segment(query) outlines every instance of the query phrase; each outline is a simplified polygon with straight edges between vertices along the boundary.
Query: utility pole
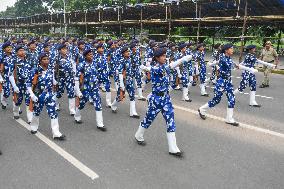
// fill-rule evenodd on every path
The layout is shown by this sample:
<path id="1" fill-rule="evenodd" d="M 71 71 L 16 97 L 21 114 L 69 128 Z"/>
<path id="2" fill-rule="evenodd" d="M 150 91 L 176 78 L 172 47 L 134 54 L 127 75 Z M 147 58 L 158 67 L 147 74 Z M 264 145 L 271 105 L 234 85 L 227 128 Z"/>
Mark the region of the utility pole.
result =
<path id="1" fill-rule="evenodd" d="M 64 36 L 66 39 L 67 29 L 66 16 L 66 0 L 63 0 L 63 4 L 64 8 L 63 6 L 64 20 Z"/>

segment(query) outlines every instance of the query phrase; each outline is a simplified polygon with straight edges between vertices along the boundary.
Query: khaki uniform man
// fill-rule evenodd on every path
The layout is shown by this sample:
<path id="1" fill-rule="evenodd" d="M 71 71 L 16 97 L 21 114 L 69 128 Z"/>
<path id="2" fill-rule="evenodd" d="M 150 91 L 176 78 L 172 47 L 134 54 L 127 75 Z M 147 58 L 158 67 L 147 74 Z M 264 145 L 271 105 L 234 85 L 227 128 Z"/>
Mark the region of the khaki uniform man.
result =
<path id="1" fill-rule="evenodd" d="M 265 43 L 265 47 L 261 52 L 260 59 L 264 61 L 270 63 L 274 63 L 274 61 L 276 65 L 275 68 L 277 68 L 277 66 L 279 63 L 278 55 L 276 51 L 271 45 L 272 45 L 270 41 L 268 41 Z M 264 66 L 264 80 L 260 86 L 258 87 L 262 88 L 269 87 L 269 76 L 271 72 L 272 68 L 267 66 Z"/>

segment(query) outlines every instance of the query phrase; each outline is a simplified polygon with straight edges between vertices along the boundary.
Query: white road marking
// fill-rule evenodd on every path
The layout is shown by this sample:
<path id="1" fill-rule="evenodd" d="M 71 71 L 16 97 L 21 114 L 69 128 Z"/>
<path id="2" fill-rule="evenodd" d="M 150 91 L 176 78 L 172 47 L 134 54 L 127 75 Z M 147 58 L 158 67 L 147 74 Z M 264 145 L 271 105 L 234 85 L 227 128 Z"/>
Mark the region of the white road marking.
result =
<path id="1" fill-rule="evenodd" d="M 256 131 L 266 134 L 268 134 L 274 136 L 280 137 L 284 139 L 284 134 L 273 131 L 266 129 L 260 128 L 256 126 L 251 125 L 244 123 L 240 123 L 239 121 L 239 127 L 240 127 Z M 198 111 L 197 111 L 187 108 L 175 105 L 174 104 L 174 108 L 185 111 L 190 113 L 195 114 L 199 116 L 199 115 Z M 224 122 L 226 121 L 225 119 L 220 117 L 208 114 L 206 114 L 207 117 L 213 119 Z"/>
<path id="2" fill-rule="evenodd" d="M 245 128 L 248 129 L 255 131 L 262 132 L 260 133 L 268 134 L 270 135 L 279 137 L 284 139 L 284 134 L 277 132 L 266 129 L 260 128 L 256 126 L 251 125 L 244 123 L 240 123 L 239 121 L 239 127 Z M 174 107 L 174 108 L 191 113 L 199 116 L 199 115 L 198 111 L 183 107 L 177 105 L 173 105 Z M 223 118 L 209 114 L 206 114 L 207 117 L 213 119 L 223 122 L 227 121 Z M 111 88 L 112 91 L 116 91 L 116 90 Z M 136 98 L 139 96 L 135 95 Z"/>
<path id="3" fill-rule="evenodd" d="M 78 169 L 87 176 L 91 178 L 93 180 L 99 178 L 99 177 L 96 173 L 81 162 L 73 156 L 67 152 L 62 148 L 55 143 L 49 139 L 44 135 L 39 132 L 38 132 L 34 135 L 37 137 L 52 149 L 56 152 L 62 157 L 72 164 L 72 165 Z M 25 121 L 20 118 L 21 119 L 16 120 L 19 124 L 25 128 L 30 131 L 30 127 L 29 126 Z"/>

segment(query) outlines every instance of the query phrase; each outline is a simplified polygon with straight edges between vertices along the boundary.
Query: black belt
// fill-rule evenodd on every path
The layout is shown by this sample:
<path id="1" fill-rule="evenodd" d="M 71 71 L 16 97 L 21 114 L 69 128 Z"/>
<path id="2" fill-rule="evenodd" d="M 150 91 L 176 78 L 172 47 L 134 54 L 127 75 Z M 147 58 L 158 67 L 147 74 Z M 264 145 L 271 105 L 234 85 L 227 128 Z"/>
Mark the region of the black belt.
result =
<path id="1" fill-rule="evenodd" d="M 169 94 L 168 90 L 167 92 L 157 92 L 153 93 L 154 95 L 164 97 L 162 96 L 167 96 L 165 95 Z"/>

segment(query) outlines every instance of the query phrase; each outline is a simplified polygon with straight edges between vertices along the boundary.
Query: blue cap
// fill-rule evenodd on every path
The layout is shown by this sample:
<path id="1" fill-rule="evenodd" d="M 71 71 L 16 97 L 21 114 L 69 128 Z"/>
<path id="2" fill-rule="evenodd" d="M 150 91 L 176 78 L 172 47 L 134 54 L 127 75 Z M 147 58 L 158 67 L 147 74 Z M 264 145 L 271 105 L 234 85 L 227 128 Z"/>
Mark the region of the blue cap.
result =
<path id="1" fill-rule="evenodd" d="M 128 48 L 130 47 L 126 46 L 122 48 L 121 51 L 122 54 L 130 49 Z"/>
<path id="2" fill-rule="evenodd" d="M 83 53 L 83 56 L 87 56 L 89 53 L 93 52 L 92 49 L 87 49 L 89 50 L 85 50 Z"/>
<path id="3" fill-rule="evenodd" d="M 10 46 L 11 46 L 11 42 L 9 41 L 6 42 L 2 45 L 2 49 L 4 49 Z"/>
<path id="4" fill-rule="evenodd" d="M 165 54 L 166 54 L 166 49 L 164 48 L 159 48 L 155 50 L 153 55 L 155 56 L 153 57 L 159 57 Z"/>
<path id="5" fill-rule="evenodd" d="M 130 49 L 132 49 L 137 46 L 137 43 L 134 43 L 130 44 Z"/>
<path id="6" fill-rule="evenodd" d="M 40 62 L 44 57 L 49 57 L 47 53 L 41 53 L 38 58 Z"/>
<path id="7" fill-rule="evenodd" d="M 35 44 L 35 42 L 36 41 L 32 40 L 26 45 L 29 46 L 32 44 Z"/>
<path id="8" fill-rule="evenodd" d="M 179 50 L 181 50 L 187 46 L 187 44 L 185 43 L 179 45 Z"/>
<path id="9" fill-rule="evenodd" d="M 79 46 L 83 44 L 84 44 L 86 43 L 82 40 L 81 40 L 76 44 Z"/>
<path id="10" fill-rule="evenodd" d="M 245 48 L 248 50 L 250 50 L 256 48 L 256 45 L 249 45 Z"/>
<path id="11" fill-rule="evenodd" d="M 17 52 L 21 49 L 24 49 L 24 46 L 20 45 L 17 45 L 15 48 L 15 52 Z"/>
<path id="12" fill-rule="evenodd" d="M 233 44 L 229 43 L 224 45 L 223 44 L 222 51 L 223 53 L 227 50 L 233 47 Z"/>
<path id="13" fill-rule="evenodd" d="M 99 43 L 96 47 L 96 49 L 104 47 L 103 44 L 104 43 Z"/>
<path id="14" fill-rule="evenodd" d="M 201 43 L 196 46 L 196 50 L 198 50 L 200 48 L 205 46 L 205 44 L 203 43 Z"/>
<path id="15" fill-rule="evenodd" d="M 59 50 L 63 49 L 61 48 L 65 48 L 68 47 L 64 44 L 61 44 L 56 48 Z"/>

